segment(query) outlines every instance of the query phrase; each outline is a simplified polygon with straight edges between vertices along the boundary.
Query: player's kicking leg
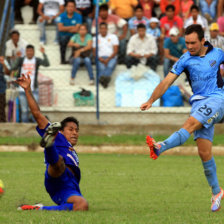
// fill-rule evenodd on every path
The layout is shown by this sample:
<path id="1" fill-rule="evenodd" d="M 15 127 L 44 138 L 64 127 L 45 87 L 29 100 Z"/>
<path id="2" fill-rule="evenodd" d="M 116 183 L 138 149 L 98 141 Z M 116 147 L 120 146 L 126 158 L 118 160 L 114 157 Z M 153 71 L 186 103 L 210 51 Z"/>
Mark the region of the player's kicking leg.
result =
<path id="1" fill-rule="evenodd" d="M 150 151 L 150 157 L 155 160 L 156 159 L 157 159 L 160 154 L 167 150 L 183 144 L 187 141 L 191 134 L 192 133 L 196 130 L 200 129 L 202 126 L 202 124 L 197 120 L 193 117 L 189 117 L 188 119 L 180 130 L 174 133 L 168 138 L 165 141 L 158 143 L 150 136 L 147 136 L 146 139 L 146 143 L 148 144 Z"/>

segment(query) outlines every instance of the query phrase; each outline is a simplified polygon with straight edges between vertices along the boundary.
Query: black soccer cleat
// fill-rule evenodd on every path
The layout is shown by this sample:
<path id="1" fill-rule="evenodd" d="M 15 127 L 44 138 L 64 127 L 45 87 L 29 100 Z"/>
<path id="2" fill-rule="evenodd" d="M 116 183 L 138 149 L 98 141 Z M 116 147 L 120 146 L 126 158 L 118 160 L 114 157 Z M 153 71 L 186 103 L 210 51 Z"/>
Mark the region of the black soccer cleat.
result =
<path id="1" fill-rule="evenodd" d="M 58 132 L 61 128 L 61 123 L 59 122 L 55 122 L 51 124 L 50 124 L 46 130 L 46 131 L 42 139 L 41 138 L 40 146 L 46 148 L 50 146 L 54 143 L 54 140 L 57 135 Z"/>

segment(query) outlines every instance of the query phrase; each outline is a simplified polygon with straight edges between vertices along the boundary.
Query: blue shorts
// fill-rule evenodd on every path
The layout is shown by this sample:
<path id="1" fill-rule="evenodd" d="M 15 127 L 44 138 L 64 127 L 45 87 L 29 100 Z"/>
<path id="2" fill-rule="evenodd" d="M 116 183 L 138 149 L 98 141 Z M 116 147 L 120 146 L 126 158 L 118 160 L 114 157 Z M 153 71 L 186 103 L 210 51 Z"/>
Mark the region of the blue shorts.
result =
<path id="1" fill-rule="evenodd" d="M 213 141 L 214 131 L 214 124 L 220 122 L 224 116 L 224 99 L 220 98 L 208 97 L 208 98 L 201 100 L 195 101 L 192 106 L 191 112 L 191 116 L 198 120 L 203 126 L 203 128 L 194 132 L 194 139 L 201 138 L 210 140 L 211 142 Z"/>
<path id="2" fill-rule="evenodd" d="M 72 196 L 82 196 L 79 186 L 79 184 L 78 182 L 72 173 L 68 168 L 66 168 L 64 173 L 59 177 L 58 178 L 54 178 L 50 177 L 47 171 L 47 169 L 45 173 L 45 187 L 51 198 L 55 203 L 59 205 L 62 204 L 67 203 L 68 198 Z"/>

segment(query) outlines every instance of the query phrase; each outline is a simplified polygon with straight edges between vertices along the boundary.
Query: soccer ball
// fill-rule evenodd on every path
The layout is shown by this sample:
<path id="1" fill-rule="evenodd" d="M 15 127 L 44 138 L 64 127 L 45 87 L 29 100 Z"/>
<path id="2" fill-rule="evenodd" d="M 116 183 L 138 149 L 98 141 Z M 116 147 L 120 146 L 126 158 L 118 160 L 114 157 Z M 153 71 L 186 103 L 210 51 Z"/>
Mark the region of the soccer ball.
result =
<path id="1" fill-rule="evenodd" d="M 1 179 L 0 180 L 0 197 L 3 195 L 4 191 L 4 185 Z"/>

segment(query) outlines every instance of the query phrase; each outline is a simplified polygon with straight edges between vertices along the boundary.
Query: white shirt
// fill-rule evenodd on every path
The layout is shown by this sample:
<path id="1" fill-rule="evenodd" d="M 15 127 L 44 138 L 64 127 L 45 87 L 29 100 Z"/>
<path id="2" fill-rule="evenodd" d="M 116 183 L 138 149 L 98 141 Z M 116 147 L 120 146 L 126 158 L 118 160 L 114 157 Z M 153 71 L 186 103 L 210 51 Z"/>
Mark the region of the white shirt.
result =
<path id="1" fill-rule="evenodd" d="M 51 17 L 55 16 L 59 12 L 61 4 L 62 5 L 64 5 L 64 0 L 39 0 L 39 3 L 43 4 L 43 11 L 44 15 Z"/>
<path id="2" fill-rule="evenodd" d="M 76 6 L 76 8 L 90 8 L 91 6 L 91 0 L 75 0 Z"/>
<path id="3" fill-rule="evenodd" d="M 36 58 L 34 57 L 31 59 L 27 59 L 29 58 L 25 57 L 23 63 L 21 70 L 21 74 L 20 75 L 24 74 L 25 75 L 29 74 L 31 79 L 31 89 L 33 92 L 34 88 L 35 72 L 36 64 Z M 19 91 L 24 91 L 22 87 L 19 87 Z"/>
<path id="4" fill-rule="evenodd" d="M 22 55 L 20 56 L 23 57 L 25 56 L 25 50 L 28 43 L 23 39 L 20 36 L 18 43 L 17 42 L 17 47 L 15 46 L 11 39 L 6 42 L 6 57 L 8 57 L 17 56 L 15 55 L 19 52 L 21 52 Z"/>
<path id="5" fill-rule="evenodd" d="M 140 38 L 138 33 L 136 34 L 134 34 L 130 39 L 127 46 L 127 55 L 131 53 L 131 52 L 134 53 L 142 55 L 142 56 L 146 54 L 152 54 L 156 55 L 158 50 L 158 49 L 155 38 L 152 35 L 148 34 L 145 35 L 144 39 L 142 39 Z"/>
<path id="6" fill-rule="evenodd" d="M 198 15 L 197 17 L 196 24 L 197 24 L 201 25 L 203 29 L 207 30 L 208 28 L 208 23 L 206 19 L 207 18 L 202 17 L 204 16 Z M 189 26 L 195 23 L 194 22 L 192 15 L 191 17 L 190 17 L 185 21 L 184 26 L 185 29 Z"/>
<path id="7" fill-rule="evenodd" d="M 213 47 L 222 48 L 220 49 L 224 50 L 224 37 L 223 37 L 219 35 L 218 34 L 216 38 L 211 38 L 210 32 L 209 34 L 208 32 L 205 36 L 205 40 L 210 42 L 211 43 Z"/>
<path id="8" fill-rule="evenodd" d="M 104 57 L 102 56 L 108 57 L 112 55 L 114 51 L 114 46 L 118 46 L 119 45 L 119 41 L 117 36 L 113 34 L 108 34 L 104 37 L 99 34 L 98 37 L 98 43 L 99 51 L 98 56 L 100 57 Z M 96 48 L 96 37 L 94 37 L 93 40 L 93 48 Z"/>

